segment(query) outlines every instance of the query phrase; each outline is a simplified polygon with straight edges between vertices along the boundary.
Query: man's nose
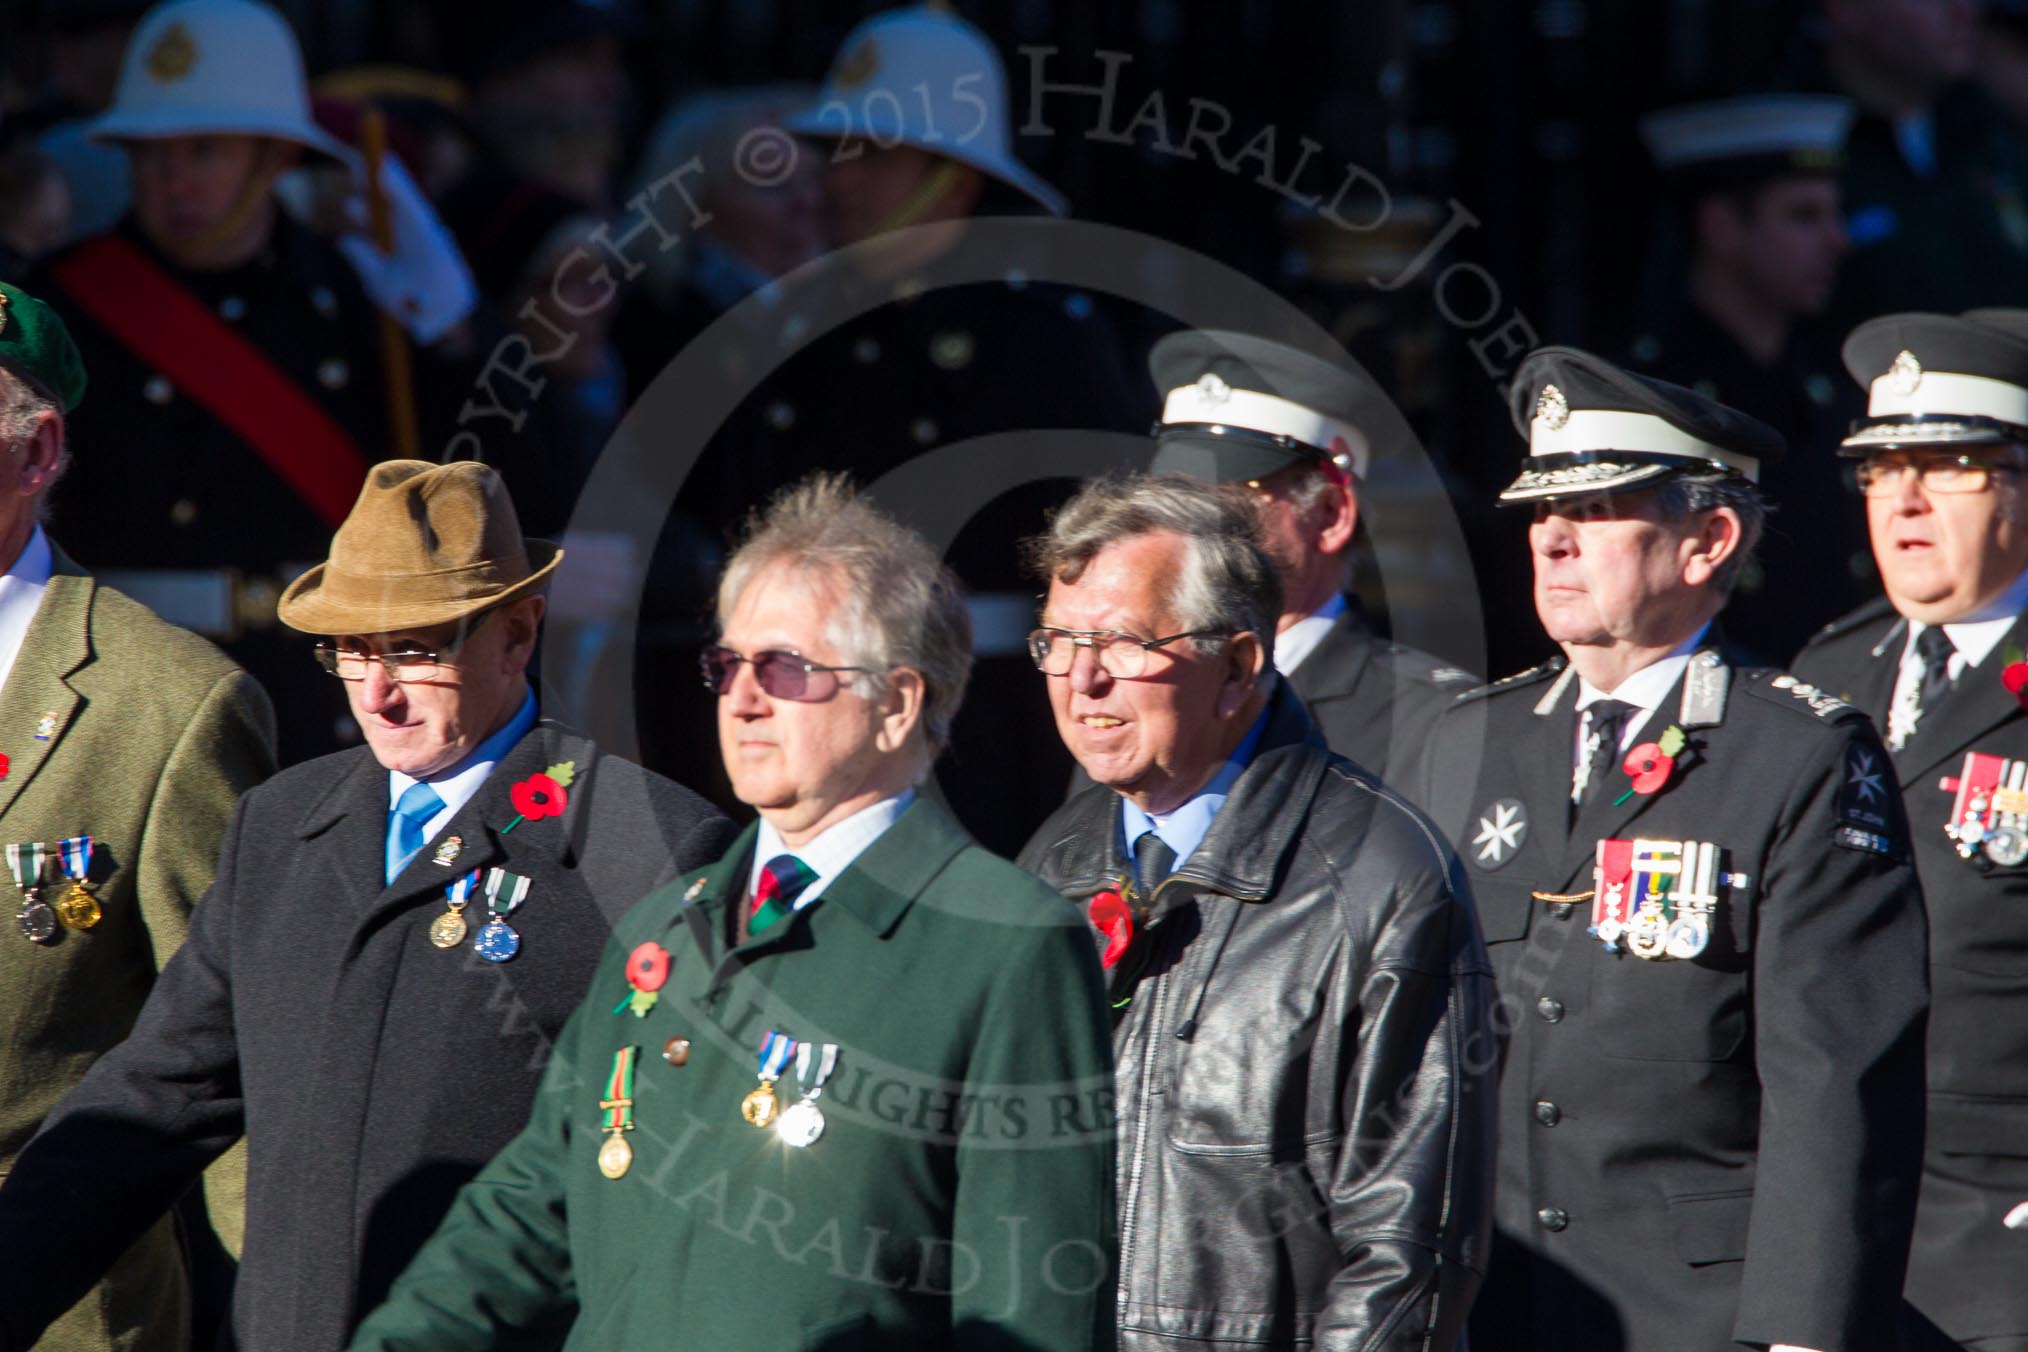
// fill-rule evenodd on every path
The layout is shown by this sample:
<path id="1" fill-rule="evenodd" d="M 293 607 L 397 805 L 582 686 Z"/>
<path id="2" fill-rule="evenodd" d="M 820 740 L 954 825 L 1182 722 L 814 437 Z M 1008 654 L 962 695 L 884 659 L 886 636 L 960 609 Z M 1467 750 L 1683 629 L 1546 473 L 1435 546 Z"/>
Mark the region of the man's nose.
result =
<path id="1" fill-rule="evenodd" d="M 740 662 L 734 668 L 730 682 L 721 698 L 727 703 L 728 712 L 736 717 L 759 717 L 767 714 L 771 707 L 766 693 L 761 687 L 752 662 Z"/>
<path id="2" fill-rule="evenodd" d="M 1550 514 L 1533 523 L 1530 528 L 1529 537 L 1531 550 L 1540 557 L 1559 558 L 1574 552 L 1576 535 L 1569 522 L 1560 515 Z"/>
<path id="3" fill-rule="evenodd" d="M 1096 648 L 1081 645 L 1073 648 L 1072 662 L 1068 675 L 1072 690 L 1083 695 L 1102 695 L 1113 679 L 1098 662 Z"/>
<path id="4" fill-rule="evenodd" d="M 400 696 L 399 684 L 389 676 L 381 662 L 376 659 L 369 659 L 366 664 L 365 674 L 361 684 L 361 704 L 370 711 L 377 712 L 385 708 Z"/>

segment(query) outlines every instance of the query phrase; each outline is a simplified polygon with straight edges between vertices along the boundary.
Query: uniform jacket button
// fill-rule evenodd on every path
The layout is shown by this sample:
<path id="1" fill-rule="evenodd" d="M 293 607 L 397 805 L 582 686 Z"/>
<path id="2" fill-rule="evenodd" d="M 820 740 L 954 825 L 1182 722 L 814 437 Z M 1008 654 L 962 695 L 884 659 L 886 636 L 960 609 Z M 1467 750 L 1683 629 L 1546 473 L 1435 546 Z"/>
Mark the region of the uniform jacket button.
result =
<path id="1" fill-rule="evenodd" d="M 1560 1022 L 1565 1013 L 1565 1007 L 1562 1002 L 1546 997 L 1537 1000 L 1536 1008 L 1539 1016 L 1545 1021 L 1551 1023 Z"/>
<path id="2" fill-rule="evenodd" d="M 1569 1221 L 1568 1213 L 1558 1208 L 1546 1207 L 1538 1210 L 1537 1217 L 1539 1224 L 1544 1228 L 1553 1232 L 1559 1232 L 1567 1228 Z"/>
<path id="3" fill-rule="evenodd" d="M 1561 1116 L 1560 1108 L 1554 1103 L 1546 1100 L 1537 1102 L 1534 1106 L 1534 1114 L 1538 1123 L 1547 1127 L 1553 1127 L 1559 1123 Z"/>

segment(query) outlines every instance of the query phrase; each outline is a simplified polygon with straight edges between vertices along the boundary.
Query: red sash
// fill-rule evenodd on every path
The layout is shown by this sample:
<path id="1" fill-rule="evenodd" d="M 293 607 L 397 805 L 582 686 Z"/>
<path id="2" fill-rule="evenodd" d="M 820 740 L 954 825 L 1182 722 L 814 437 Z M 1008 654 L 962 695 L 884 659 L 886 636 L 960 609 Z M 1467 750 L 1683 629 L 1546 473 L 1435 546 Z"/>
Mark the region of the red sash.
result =
<path id="1" fill-rule="evenodd" d="M 333 530 L 347 517 L 369 469 L 366 456 L 329 414 L 256 348 L 125 239 L 107 234 L 80 244 L 53 267 L 53 274 L 90 316 L 145 363 L 166 375 L 176 388 L 246 442 Z"/>

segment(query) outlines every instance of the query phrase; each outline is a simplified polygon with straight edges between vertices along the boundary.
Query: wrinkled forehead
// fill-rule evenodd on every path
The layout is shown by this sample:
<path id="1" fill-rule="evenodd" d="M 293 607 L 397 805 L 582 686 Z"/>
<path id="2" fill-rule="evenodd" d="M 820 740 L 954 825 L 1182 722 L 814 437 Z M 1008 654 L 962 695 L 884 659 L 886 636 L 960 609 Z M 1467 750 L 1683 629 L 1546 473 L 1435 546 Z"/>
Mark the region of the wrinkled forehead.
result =
<path id="1" fill-rule="evenodd" d="M 1168 632 L 1175 619 L 1174 597 L 1188 560 L 1187 543 L 1177 536 L 1158 533 L 1128 537 L 1105 545 L 1088 560 L 1073 581 L 1056 575 L 1043 599 L 1042 620 L 1048 626 L 1073 629 L 1109 629 L 1148 636 Z"/>

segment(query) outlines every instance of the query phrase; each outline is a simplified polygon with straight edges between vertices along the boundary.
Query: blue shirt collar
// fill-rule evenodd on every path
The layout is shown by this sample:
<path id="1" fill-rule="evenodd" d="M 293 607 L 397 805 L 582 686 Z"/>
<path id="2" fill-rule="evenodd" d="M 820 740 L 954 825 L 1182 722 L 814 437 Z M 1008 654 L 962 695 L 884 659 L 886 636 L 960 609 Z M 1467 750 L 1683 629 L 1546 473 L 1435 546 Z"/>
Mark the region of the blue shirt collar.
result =
<path id="1" fill-rule="evenodd" d="M 1251 761 L 1263 733 L 1269 713 L 1265 706 L 1232 754 L 1201 792 L 1174 810 L 1158 816 L 1147 813 L 1131 800 L 1122 797 L 1123 844 L 1127 858 L 1132 858 L 1134 841 L 1150 829 L 1174 852 L 1177 867 L 1181 867 L 1203 839 L 1237 781 Z"/>
<path id="2" fill-rule="evenodd" d="M 474 796 L 500 760 L 536 724 L 537 705 L 531 688 L 512 718 L 498 730 L 486 738 L 452 769 L 428 780 L 444 802 L 444 807 L 425 826 L 426 833 L 431 835 Z M 389 770 L 391 808 L 416 779 L 401 772 Z"/>

